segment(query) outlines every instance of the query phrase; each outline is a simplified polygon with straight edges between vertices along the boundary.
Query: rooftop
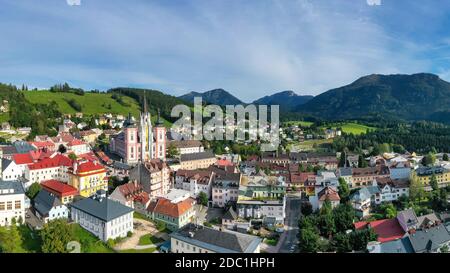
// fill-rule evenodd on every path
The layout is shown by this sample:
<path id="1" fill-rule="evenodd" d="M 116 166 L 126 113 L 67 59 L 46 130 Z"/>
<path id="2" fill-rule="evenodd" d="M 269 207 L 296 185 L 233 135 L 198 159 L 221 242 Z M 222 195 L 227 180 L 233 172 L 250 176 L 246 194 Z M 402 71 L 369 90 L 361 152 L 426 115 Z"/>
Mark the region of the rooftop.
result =
<path id="1" fill-rule="evenodd" d="M 82 211 L 94 217 L 102 220 L 108 222 L 119 217 L 128 213 L 133 212 L 133 209 L 124 205 L 119 202 L 106 198 L 101 198 L 99 199 L 95 197 L 86 198 L 72 204 L 72 208 L 73 207 Z"/>
<path id="2" fill-rule="evenodd" d="M 201 152 L 199 153 L 183 154 L 180 156 L 180 160 L 181 162 L 185 161 L 198 160 L 206 159 L 215 158 L 215 156 L 213 152 L 209 150 L 207 151 Z"/>
<path id="3" fill-rule="evenodd" d="M 189 224 L 176 232 L 170 234 L 171 237 L 209 250 L 218 253 L 254 253 L 261 242 L 260 238 L 255 236 L 231 231 L 222 231 L 202 226 L 197 226 L 193 224 Z"/>
<path id="4" fill-rule="evenodd" d="M 371 222 L 358 222 L 354 224 L 354 225 L 357 230 L 362 229 L 369 227 L 373 229 L 378 236 L 378 241 L 383 243 L 395 240 L 402 238 L 405 234 L 398 221 L 395 217 L 394 219 L 389 219 L 379 220 Z"/>

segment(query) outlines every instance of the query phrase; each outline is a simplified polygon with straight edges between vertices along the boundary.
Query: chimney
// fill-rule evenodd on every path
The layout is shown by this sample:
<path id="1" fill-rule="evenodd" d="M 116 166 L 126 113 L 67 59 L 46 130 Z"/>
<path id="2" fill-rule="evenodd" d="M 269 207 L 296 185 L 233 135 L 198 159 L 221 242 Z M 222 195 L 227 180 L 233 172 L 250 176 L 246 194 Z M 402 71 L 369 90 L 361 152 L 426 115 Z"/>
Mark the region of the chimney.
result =
<path id="1" fill-rule="evenodd" d="M 73 168 L 73 172 L 76 173 L 77 173 L 78 163 L 77 161 L 74 161 Z"/>

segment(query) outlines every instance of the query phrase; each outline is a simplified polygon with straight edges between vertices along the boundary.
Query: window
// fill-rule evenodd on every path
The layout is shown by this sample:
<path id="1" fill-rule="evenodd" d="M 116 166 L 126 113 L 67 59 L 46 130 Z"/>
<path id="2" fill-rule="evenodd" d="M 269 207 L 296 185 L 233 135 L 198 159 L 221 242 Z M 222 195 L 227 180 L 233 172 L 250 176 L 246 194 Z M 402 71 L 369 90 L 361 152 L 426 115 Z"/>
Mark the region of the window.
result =
<path id="1" fill-rule="evenodd" d="M 7 204 L 7 210 L 12 210 L 12 201 L 8 201 Z"/>
<path id="2" fill-rule="evenodd" d="M 0 202 L 0 211 L 5 210 L 5 202 Z"/>
<path id="3" fill-rule="evenodd" d="M 15 209 L 21 209 L 21 202 L 22 201 L 19 200 L 15 201 Z"/>

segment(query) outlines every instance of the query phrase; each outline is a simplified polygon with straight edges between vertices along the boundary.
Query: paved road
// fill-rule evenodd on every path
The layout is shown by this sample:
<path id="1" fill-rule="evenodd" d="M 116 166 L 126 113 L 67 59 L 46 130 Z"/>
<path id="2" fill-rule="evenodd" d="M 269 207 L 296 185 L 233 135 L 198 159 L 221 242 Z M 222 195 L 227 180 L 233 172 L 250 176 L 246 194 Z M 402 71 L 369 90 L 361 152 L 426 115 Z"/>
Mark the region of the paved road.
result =
<path id="1" fill-rule="evenodd" d="M 299 232 L 298 223 L 299 218 L 301 214 L 301 199 L 298 197 L 287 197 L 286 206 L 286 215 L 285 226 L 286 230 L 283 234 L 280 239 L 281 241 L 281 245 L 279 249 L 279 253 L 292 253 L 298 251 L 298 240 L 297 236 Z"/>

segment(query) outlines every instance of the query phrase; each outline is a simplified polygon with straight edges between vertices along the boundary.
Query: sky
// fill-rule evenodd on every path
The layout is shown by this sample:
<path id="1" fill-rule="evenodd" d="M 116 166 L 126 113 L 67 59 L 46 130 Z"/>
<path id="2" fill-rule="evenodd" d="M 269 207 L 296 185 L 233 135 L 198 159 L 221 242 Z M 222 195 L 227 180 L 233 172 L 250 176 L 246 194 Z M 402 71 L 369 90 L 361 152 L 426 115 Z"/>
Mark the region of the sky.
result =
<path id="1" fill-rule="evenodd" d="M 169 0 L 0 0 L 0 82 L 39 88 L 47 88 L 53 84 L 66 82 L 75 87 L 104 90 L 120 86 L 156 89 L 177 96 L 192 91 L 202 92 L 221 87 L 246 102 L 284 90 L 292 90 L 301 95 L 315 95 L 350 83 L 362 76 L 373 74 L 409 74 L 421 72 L 435 73 L 445 80 L 450 80 L 450 1 L 432 0 Z"/>

